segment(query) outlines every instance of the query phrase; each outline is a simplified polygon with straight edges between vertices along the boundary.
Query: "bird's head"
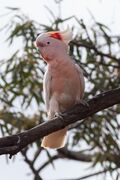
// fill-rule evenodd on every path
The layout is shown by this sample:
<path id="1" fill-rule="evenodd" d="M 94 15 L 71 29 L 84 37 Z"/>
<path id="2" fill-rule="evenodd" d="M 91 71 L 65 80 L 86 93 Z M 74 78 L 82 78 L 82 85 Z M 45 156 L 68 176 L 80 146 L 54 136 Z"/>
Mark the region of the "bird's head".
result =
<path id="1" fill-rule="evenodd" d="M 49 62 L 55 58 L 59 55 L 62 54 L 67 53 L 68 45 L 68 44 L 72 39 L 72 33 L 68 28 L 67 30 L 63 32 L 57 31 L 48 32 L 38 35 L 38 36 L 35 42 L 36 47 L 39 49 L 40 53 L 46 62 Z"/>

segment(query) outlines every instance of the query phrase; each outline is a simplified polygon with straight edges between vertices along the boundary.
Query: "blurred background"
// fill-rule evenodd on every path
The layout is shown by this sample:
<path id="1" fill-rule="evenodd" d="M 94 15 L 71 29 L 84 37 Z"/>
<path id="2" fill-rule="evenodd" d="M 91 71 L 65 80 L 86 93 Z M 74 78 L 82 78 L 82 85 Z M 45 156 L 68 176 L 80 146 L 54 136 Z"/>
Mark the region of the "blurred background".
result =
<path id="1" fill-rule="evenodd" d="M 83 69 L 86 83 L 85 94 L 85 99 L 88 99 L 102 92 L 119 87 L 120 81 L 120 0 L 48 0 L 40 0 L 32 1 L 24 0 L 19 1 L 11 0 L 0 0 L 0 77 L 0 137 L 24 131 L 37 125 L 47 120 L 43 98 L 42 87 L 42 81 L 46 65 L 39 56 L 39 53 L 33 45 L 38 33 L 56 30 L 64 30 L 69 26 L 73 32 L 73 40 L 70 44 L 69 53 L 78 65 Z M 40 147 L 41 140 L 32 144 L 10 159 L 8 156 L 0 156 L 0 178 L 3 180 L 13 179 L 11 180 L 42 180 L 75 180 L 79 179 L 98 180 L 102 179 L 111 180 L 120 180 L 120 137 L 119 133 L 120 123 L 120 105 L 115 106 L 94 115 L 82 123 L 77 122 L 69 127 L 68 137 L 65 148 L 58 150 L 45 150 Z"/>

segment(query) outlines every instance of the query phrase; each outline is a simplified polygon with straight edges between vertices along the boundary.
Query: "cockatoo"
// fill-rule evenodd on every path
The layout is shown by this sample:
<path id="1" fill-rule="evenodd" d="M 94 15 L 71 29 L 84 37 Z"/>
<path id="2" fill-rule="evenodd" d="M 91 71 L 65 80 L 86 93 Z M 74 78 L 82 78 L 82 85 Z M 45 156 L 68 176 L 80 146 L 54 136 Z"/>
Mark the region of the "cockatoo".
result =
<path id="1" fill-rule="evenodd" d="M 40 52 L 41 55 L 43 59 L 47 64 L 47 69 L 45 73 L 43 81 L 43 85 L 44 99 L 47 111 L 49 121 L 50 120 L 57 114 L 58 115 L 74 105 L 79 103 L 82 101 L 84 93 L 84 86 L 85 88 L 84 78 L 82 70 L 78 65 L 74 63 L 70 56 L 68 54 L 68 44 L 72 39 L 72 33 L 69 28 L 66 31 L 62 32 L 58 31 L 48 32 L 38 35 L 36 39 L 35 43 Z M 64 147 L 65 143 L 66 135 L 67 131 L 67 127 L 63 129 L 55 132 L 48 135 L 43 138 L 41 146 L 45 148 L 51 148 L 56 149 Z"/>

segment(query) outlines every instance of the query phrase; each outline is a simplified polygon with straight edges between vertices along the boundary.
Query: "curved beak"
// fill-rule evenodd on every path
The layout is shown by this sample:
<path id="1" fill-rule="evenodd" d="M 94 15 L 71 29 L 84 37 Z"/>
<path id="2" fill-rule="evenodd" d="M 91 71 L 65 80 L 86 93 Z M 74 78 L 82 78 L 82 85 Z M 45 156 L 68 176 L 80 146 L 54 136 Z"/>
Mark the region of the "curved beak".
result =
<path id="1" fill-rule="evenodd" d="M 40 47 L 44 47 L 45 45 L 45 44 L 37 40 L 34 42 L 35 47 L 40 48 Z"/>

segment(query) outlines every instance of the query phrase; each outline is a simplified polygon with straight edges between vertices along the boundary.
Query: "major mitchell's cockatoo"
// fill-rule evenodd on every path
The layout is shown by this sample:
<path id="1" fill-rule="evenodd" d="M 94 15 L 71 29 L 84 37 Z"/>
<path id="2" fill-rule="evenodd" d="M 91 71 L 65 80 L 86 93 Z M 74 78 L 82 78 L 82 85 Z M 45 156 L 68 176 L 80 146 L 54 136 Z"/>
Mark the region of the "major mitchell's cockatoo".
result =
<path id="1" fill-rule="evenodd" d="M 66 110 L 76 104 L 81 102 L 84 94 L 84 78 L 83 73 L 81 69 L 78 65 L 74 63 L 70 56 L 68 54 L 68 44 L 72 39 L 72 33 L 68 28 L 66 31 L 62 32 L 58 31 L 48 32 L 38 35 L 38 36 L 35 43 L 40 52 L 40 53 L 43 58 L 43 59 L 47 64 L 47 69 L 45 73 L 43 83 L 44 99 L 47 111 L 48 117 L 49 120 L 56 116 L 55 115 L 60 113 Z M 43 138 L 41 146 L 45 148 L 54 148 L 56 149 L 64 147 L 65 143 L 65 139 L 67 131 L 67 127 L 63 129 L 50 134 L 50 135 L 46 136 Z"/>

